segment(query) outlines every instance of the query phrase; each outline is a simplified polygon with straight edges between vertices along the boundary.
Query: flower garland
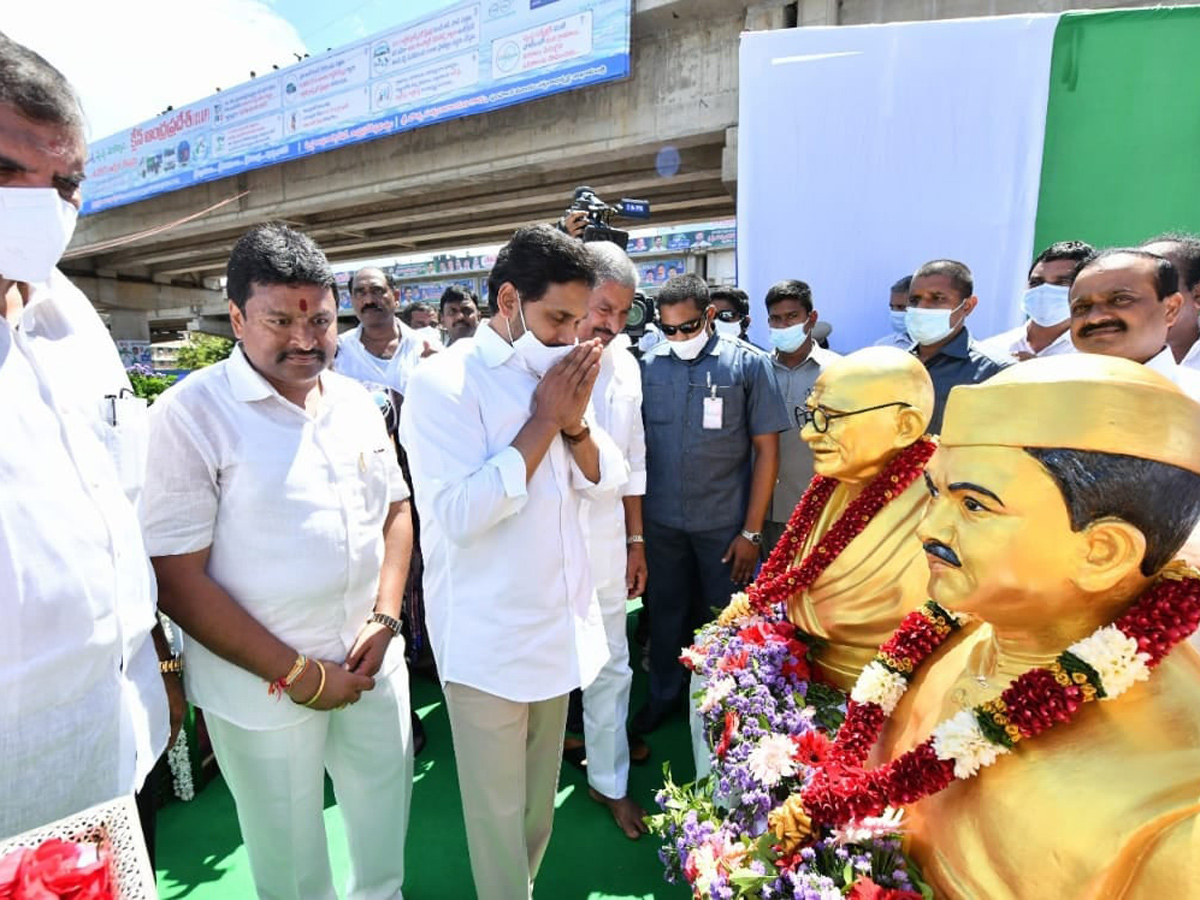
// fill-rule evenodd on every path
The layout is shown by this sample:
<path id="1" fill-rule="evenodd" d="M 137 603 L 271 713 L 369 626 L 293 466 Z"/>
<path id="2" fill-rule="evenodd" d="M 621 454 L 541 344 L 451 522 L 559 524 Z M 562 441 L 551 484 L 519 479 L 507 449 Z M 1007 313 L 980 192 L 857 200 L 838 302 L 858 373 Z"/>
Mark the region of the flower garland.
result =
<path id="1" fill-rule="evenodd" d="M 814 478 L 795 509 L 781 538 L 762 567 L 756 582 L 747 589 L 750 606 L 755 611 L 766 612 L 776 605 L 785 604 L 789 598 L 809 587 L 889 502 L 902 494 L 923 472 L 937 445 L 931 438 L 923 437 L 896 455 L 848 506 L 845 511 L 798 566 L 790 565 L 804 545 L 829 501 L 838 483 L 836 479 L 818 475 Z"/>
<path id="2" fill-rule="evenodd" d="M 1200 625 L 1200 573 L 1179 561 L 1172 563 L 1123 616 L 1072 645 L 1048 665 L 1024 672 L 997 698 L 960 713 L 937 726 L 925 742 L 892 761 L 871 771 L 862 767 L 887 718 L 907 688 L 914 672 L 959 626 L 959 619 L 933 602 L 908 615 L 859 678 L 827 763 L 817 769 L 808 785 L 770 813 L 769 826 L 785 852 L 793 852 L 811 838 L 818 825 L 841 826 L 858 819 L 878 815 L 887 807 L 909 804 L 944 789 L 955 780 L 966 780 L 1026 739 L 1031 739 L 1057 723 L 1070 722 L 1087 701 L 1115 699 L 1139 681 L 1144 681 L 1175 645 L 1188 638 Z"/>

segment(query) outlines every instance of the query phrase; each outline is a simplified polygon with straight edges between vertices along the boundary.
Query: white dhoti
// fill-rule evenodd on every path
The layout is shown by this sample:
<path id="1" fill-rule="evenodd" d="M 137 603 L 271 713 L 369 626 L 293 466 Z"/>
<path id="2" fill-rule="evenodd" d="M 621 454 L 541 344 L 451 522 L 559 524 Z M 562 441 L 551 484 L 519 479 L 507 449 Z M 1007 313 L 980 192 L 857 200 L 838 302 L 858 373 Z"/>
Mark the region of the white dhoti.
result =
<path id="1" fill-rule="evenodd" d="M 630 762 L 628 737 L 626 726 L 632 680 L 627 636 L 626 592 L 622 584 L 619 590 L 597 591 L 609 652 L 609 659 L 591 685 L 583 691 L 584 733 L 588 783 L 595 790 L 611 800 L 626 797 Z"/>

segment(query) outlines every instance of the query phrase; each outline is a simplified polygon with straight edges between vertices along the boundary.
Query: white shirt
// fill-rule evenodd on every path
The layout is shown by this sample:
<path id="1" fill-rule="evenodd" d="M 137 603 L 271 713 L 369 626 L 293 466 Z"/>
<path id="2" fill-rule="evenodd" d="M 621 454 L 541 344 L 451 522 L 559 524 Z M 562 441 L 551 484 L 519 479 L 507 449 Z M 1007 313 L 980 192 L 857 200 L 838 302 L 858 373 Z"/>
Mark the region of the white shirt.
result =
<path id="1" fill-rule="evenodd" d="M 1170 380 L 1186 394 L 1194 400 L 1200 402 L 1200 371 L 1186 367 L 1176 362 L 1169 345 L 1145 363 L 1147 367 L 1157 372 Z"/>
<path id="2" fill-rule="evenodd" d="M 907 352 L 912 349 L 915 343 L 907 334 L 899 334 L 894 331 L 892 331 L 875 341 L 873 346 L 887 346 L 896 347 Z"/>
<path id="3" fill-rule="evenodd" d="M 35 289 L 16 329 L 0 319 L 0 409 L 4 410 L 0 447 L 0 691 L 0 838 L 135 791 L 165 747 L 168 731 L 167 702 L 150 633 L 155 621 L 156 594 L 134 507 L 145 451 L 145 402 L 128 397 L 129 383 L 111 338 L 87 298 L 56 270 L 48 284 Z"/>
<path id="4" fill-rule="evenodd" d="M 1200 370 L 1200 340 L 1197 340 L 1189 349 L 1182 361 L 1178 364 L 1188 368 Z"/>
<path id="5" fill-rule="evenodd" d="M 1037 357 L 1047 357 L 1077 352 L 1072 342 L 1069 328 L 1048 345 L 1040 351 L 1035 351 L 1028 340 L 1028 323 L 1024 323 L 1014 328 L 979 342 L 979 346 L 990 355 L 1006 360 L 1016 358 L 1020 354 L 1027 354 Z"/>
<path id="6" fill-rule="evenodd" d="M 592 580 L 581 520 L 581 496 L 602 496 L 626 479 L 626 466 L 617 448 L 597 425 L 591 431 L 600 452 L 600 481 L 592 485 L 575 463 L 562 438 L 557 436 L 526 485 L 525 458 L 510 444 L 530 417 L 532 396 L 538 380 L 491 326 L 480 326 L 473 341 L 461 341 L 413 371 L 399 437 L 408 454 L 421 526 L 427 625 L 442 681 L 466 685 L 516 702 L 533 702 L 555 697 L 591 683 L 609 655 Z"/>
<path id="7" fill-rule="evenodd" d="M 207 573 L 273 635 L 308 656 L 342 661 L 374 607 L 384 551 L 383 526 L 389 505 L 408 496 L 394 450 L 376 406 L 359 384 L 336 373 L 322 373 L 320 406 L 314 416 L 285 399 L 251 367 L 239 345 L 227 360 L 194 373 L 159 397 L 151 413 L 151 445 L 144 509 L 146 539 L 150 556 L 184 555 L 211 547 Z M 264 730 L 288 726 L 313 715 L 313 710 L 268 695 L 268 684 L 255 674 L 221 658 L 185 633 L 185 683 L 193 703 L 245 729 Z M 391 671 L 403 656 L 402 642 L 393 641 L 382 672 Z"/>
<path id="8" fill-rule="evenodd" d="M 601 368 L 592 392 L 592 403 L 596 423 L 612 440 L 626 462 L 628 477 L 619 487 L 586 502 L 589 554 L 597 592 L 602 596 L 625 595 L 627 550 L 623 496 L 644 496 L 646 483 L 646 454 L 644 429 L 641 412 L 642 394 L 640 366 L 629 349 L 630 341 L 626 334 L 618 334 L 610 342 L 601 356 Z"/>
<path id="9" fill-rule="evenodd" d="M 400 332 L 400 339 L 395 354 L 386 360 L 369 352 L 362 342 L 362 324 L 338 337 L 338 349 L 333 366 L 334 370 L 361 382 L 385 385 L 403 396 L 412 371 L 422 360 L 426 342 L 434 350 L 441 350 L 441 338 L 435 329 L 429 328 L 415 330 L 396 319 Z"/>

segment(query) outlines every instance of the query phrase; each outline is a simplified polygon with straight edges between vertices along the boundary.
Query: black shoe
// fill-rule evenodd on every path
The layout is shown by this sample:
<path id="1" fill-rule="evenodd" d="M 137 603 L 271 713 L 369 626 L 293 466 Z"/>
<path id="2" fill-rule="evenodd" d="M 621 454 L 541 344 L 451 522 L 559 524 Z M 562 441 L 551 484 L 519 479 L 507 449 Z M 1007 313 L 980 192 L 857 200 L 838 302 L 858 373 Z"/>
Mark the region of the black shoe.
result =
<path id="1" fill-rule="evenodd" d="M 414 757 L 420 755 L 427 743 L 427 738 L 425 730 L 421 721 L 415 712 L 411 712 L 412 734 L 412 740 Z"/>
<path id="2" fill-rule="evenodd" d="M 647 701 L 635 714 L 632 721 L 632 730 L 635 734 L 642 735 L 651 733 L 659 728 L 674 712 L 674 705 L 666 705 L 658 704 L 653 701 Z"/>

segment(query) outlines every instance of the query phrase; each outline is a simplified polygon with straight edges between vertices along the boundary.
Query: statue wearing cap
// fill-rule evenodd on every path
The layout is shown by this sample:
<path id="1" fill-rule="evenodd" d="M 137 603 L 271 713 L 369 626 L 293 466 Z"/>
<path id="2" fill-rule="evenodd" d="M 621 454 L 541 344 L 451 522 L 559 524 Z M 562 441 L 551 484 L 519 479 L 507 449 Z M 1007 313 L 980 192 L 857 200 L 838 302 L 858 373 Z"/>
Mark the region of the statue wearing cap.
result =
<path id="1" fill-rule="evenodd" d="M 863 668 L 904 615 L 925 601 L 928 569 L 916 529 L 928 498 L 921 473 L 936 446 L 924 436 L 934 405 L 933 385 L 925 368 L 914 356 L 894 348 L 873 346 L 838 359 L 823 368 L 804 406 L 795 410 L 802 421 L 801 437 L 812 449 L 816 477 L 798 505 L 785 532 L 747 593 L 750 608 L 782 616 L 824 644 L 816 657 L 822 677 L 848 691 Z M 735 601 L 722 616 L 733 622 L 747 607 Z"/>
<path id="2" fill-rule="evenodd" d="M 1200 898 L 1200 657 L 1184 642 L 1200 620 L 1199 573 L 1172 559 L 1200 516 L 1200 407 L 1147 367 L 1112 357 L 1080 355 L 1032 360 L 1006 370 L 984 384 L 951 391 L 939 452 L 926 471 L 931 503 L 918 530 L 930 562 L 930 607 L 906 621 L 854 688 L 851 716 L 861 726 L 882 706 L 873 768 L 857 773 L 877 791 L 905 796 L 910 849 L 939 898 Z M 824 782 L 807 795 L 805 805 L 822 822 L 853 803 Z M 966 613 L 976 621 L 973 629 L 955 629 L 954 619 Z M 916 662 L 900 677 L 910 651 Z"/>

